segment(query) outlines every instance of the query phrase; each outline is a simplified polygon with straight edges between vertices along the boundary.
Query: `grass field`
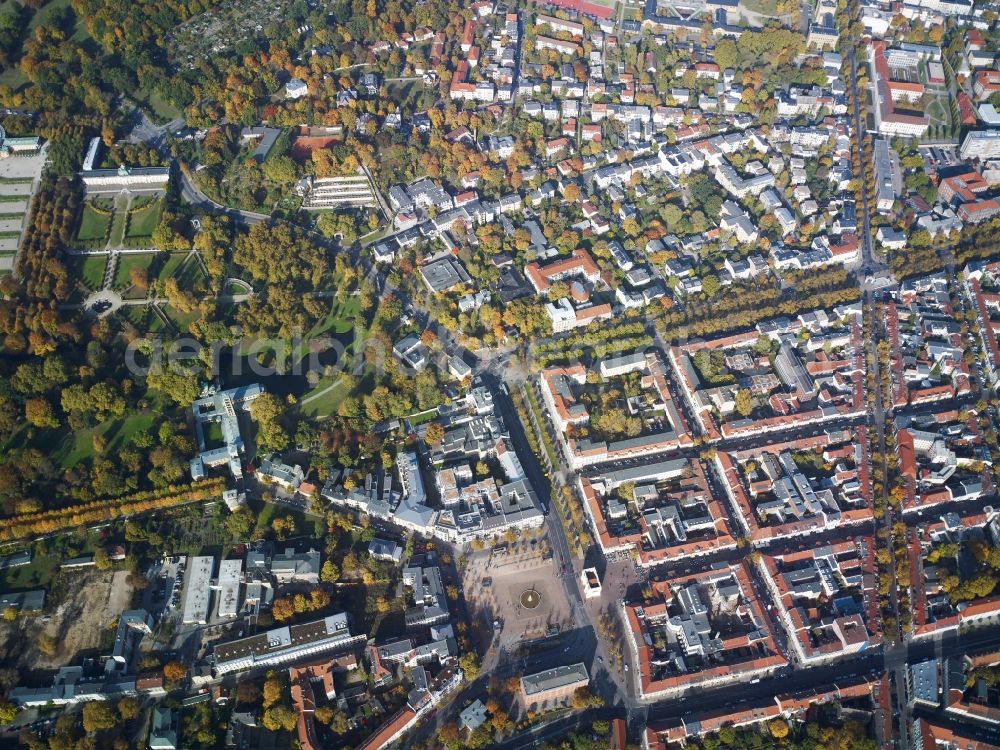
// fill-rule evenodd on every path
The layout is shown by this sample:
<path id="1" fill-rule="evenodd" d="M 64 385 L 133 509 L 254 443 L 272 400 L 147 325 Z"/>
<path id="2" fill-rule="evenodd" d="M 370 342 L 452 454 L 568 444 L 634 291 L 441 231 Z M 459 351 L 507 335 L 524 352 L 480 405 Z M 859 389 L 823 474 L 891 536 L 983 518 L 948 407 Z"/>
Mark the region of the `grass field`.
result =
<path id="1" fill-rule="evenodd" d="M 306 338 L 315 338 L 327 334 L 342 334 L 352 330 L 359 307 L 359 303 L 356 297 L 350 296 L 342 302 L 333 301 L 330 312 L 309 331 Z"/>
<path id="2" fill-rule="evenodd" d="M 930 120 L 931 125 L 937 125 L 947 129 L 951 127 L 951 116 L 950 107 L 946 96 L 940 96 L 931 99 L 926 108 L 926 113 Z"/>
<path id="3" fill-rule="evenodd" d="M 146 396 L 150 404 L 145 411 L 122 419 L 105 421 L 92 427 L 74 431 L 47 432 L 30 440 L 25 429 L 19 430 L 0 450 L 5 450 L 15 447 L 34 447 L 42 451 L 61 469 L 70 469 L 84 462 L 91 462 L 95 454 L 93 440 L 95 435 L 101 435 L 106 441 L 106 455 L 112 455 L 123 448 L 133 436 L 141 431 L 151 429 L 158 417 L 166 409 L 166 403 L 158 393 L 151 392 Z"/>
<path id="4" fill-rule="evenodd" d="M 131 285 L 131 271 L 135 268 L 148 268 L 154 256 L 151 254 L 120 254 L 117 265 L 113 285 L 115 289 L 123 289 Z"/>
<path id="5" fill-rule="evenodd" d="M 96 291 L 101 287 L 108 256 L 103 254 L 98 256 L 79 256 L 67 257 L 66 263 L 80 283 L 90 291 Z"/>
<path id="6" fill-rule="evenodd" d="M 156 272 L 156 279 L 160 281 L 164 281 L 175 274 L 187 255 L 186 253 L 170 253 L 169 255 Z"/>
<path id="7" fill-rule="evenodd" d="M 342 302 L 332 301 L 330 312 L 323 318 L 305 335 L 303 342 L 294 354 L 293 360 L 298 360 L 307 355 L 311 341 L 327 336 L 333 337 L 345 341 L 345 334 L 349 333 L 354 330 L 354 323 L 359 307 L 358 300 L 354 297 L 349 297 Z M 358 343 L 354 340 L 346 341 L 345 346 L 348 352 L 354 351 Z"/>
<path id="8" fill-rule="evenodd" d="M 314 326 L 305 337 L 306 342 L 325 336 L 332 336 L 346 342 L 346 355 L 357 351 L 365 338 L 365 330 L 355 330 L 355 320 L 359 306 L 357 298 L 349 297 L 342 302 L 333 301 L 329 313 Z M 300 399 L 300 410 L 306 416 L 312 418 L 321 418 L 333 414 L 345 397 L 349 395 L 348 384 L 340 381 L 340 374 L 339 370 L 330 377 L 324 377 Z M 296 355 L 300 357 L 305 356 L 309 344 L 305 342 Z M 346 334 L 354 332 L 352 339 L 347 340 Z"/>
<path id="9" fill-rule="evenodd" d="M 333 413 L 348 394 L 347 383 L 337 381 L 337 375 L 330 379 L 324 378 L 309 392 L 303 395 L 300 410 L 303 415 L 313 418 L 320 418 L 329 416 Z M 305 400 L 309 398 L 311 394 L 323 394 L 307 402 Z M 331 384 L 335 387 L 330 388 Z"/>
<path id="10" fill-rule="evenodd" d="M 151 119 L 158 125 L 165 124 L 181 116 L 182 112 L 169 102 L 164 99 L 156 92 L 145 92 L 141 91 L 136 93 L 135 98 L 152 115 Z"/>
<path id="11" fill-rule="evenodd" d="M 264 502 L 257 515 L 257 525 L 269 528 L 274 518 L 279 517 L 290 517 L 296 522 L 296 529 L 290 536 L 297 536 L 311 534 L 315 532 L 315 523 L 320 517 L 306 513 L 302 513 L 285 506 L 281 506 L 268 502 Z"/>
<path id="12" fill-rule="evenodd" d="M 196 258 L 191 257 L 182 266 L 172 274 L 176 279 L 180 288 L 186 291 L 194 291 L 197 286 L 207 281 L 207 278 Z"/>
<path id="13" fill-rule="evenodd" d="M 145 333 L 156 334 L 164 331 L 164 325 L 160 317 L 150 310 L 148 306 L 132 306 L 121 308 L 118 314 L 121 315 L 139 330 Z"/>
<path id="14" fill-rule="evenodd" d="M 126 213 L 123 211 L 115 211 L 112 218 L 112 223 L 110 241 L 111 246 L 118 246 L 122 244 L 124 237 L 126 218 Z"/>
<path id="15" fill-rule="evenodd" d="M 777 4 L 776 0 L 740 0 L 740 5 L 749 11 L 759 13 L 763 15 L 776 15 L 777 9 Z"/>
<path id="16" fill-rule="evenodd" d="M 77 235 L 77 239 L 81 241 L 97 240 L 104 239 L 107 235 L 108 227 L 111 221 L 111 216 L 99 213 L 88 202 L 84 207 Z"/>
<path id="17" fill-rule="evenodd" d="M 385 96 L 390 97 L 392 101 L 397 102 L 401 111 L 411 111 L 405 108 L 412 107 L 415 111 L 432 106 L 436 99 L 435 90 L 425 88 L 421 80 L 410 81 L 390 82 L 385 85 L 386 92 Z"/>
<path id="18" fill-rule="evenodd" d="M 19 590 L 46 587 L 58 570 L 61 561 L 58 557 L 33 555 L 32 561 L 27 565 L 11 568 L 0 572 L 0 591 L 15 591 Z"/>
<path id="19" fill-rule="evenodd" d="M 151 236 L 159 221 L 160 216 L 162 212 L 162 202 L 158 201 L 144 207 L 134 210 L 130 214 L 130 219 L 126 236 L 131 238 L 134 237 L 147 237 Z"/>
<path id="20" fill-rule="evenodd" d="M 84 461 L 89 461 L 94 457 L 93 439 L 94 435 L 102 435 L 107 441 L 107 453 L 112 454 L 125 446 L 129 439 L 140 431 L 151 429 L 160 410 L 150 409 L 147 413 L 131 416 L 125 419 L 105 422 L 92 428 L 67 434 L 57 446 L 51 455 L 62 468 L 68 469 Z"/>
<path id="21" fill-rule="evenodd" d="M 211 449 L 223 445 L 223 436 L 221 424 L 217 422 L 205 422 L 202 426 L 205 441 L 206 445 L 206 449 Z"/>
<path id="22" fill-rule="evenodd" d="M 18 67 L 12 66 L 5 69 L 0 74 L 0 85 L 5 85 L 10 87 L 15 90 L 24 85 L 28 80 L 23 74 Z"/>
<path id="23" fill-rule="evenodd" d="M 163 309 L 167 316 L 179 331 L 183 333 L 188 331 L 189 325 L 193 322 L 199 319 L 199 312 L 183 313 L 167 304 Z"/>
<path id="24" fill-rule="evenodd" d="M 250 291 L 251 287 L 243 283 L 235 283 L 229 282 L 225 288 L 225 294 L 232 295 L 240 295 L 248 293 Z"/>

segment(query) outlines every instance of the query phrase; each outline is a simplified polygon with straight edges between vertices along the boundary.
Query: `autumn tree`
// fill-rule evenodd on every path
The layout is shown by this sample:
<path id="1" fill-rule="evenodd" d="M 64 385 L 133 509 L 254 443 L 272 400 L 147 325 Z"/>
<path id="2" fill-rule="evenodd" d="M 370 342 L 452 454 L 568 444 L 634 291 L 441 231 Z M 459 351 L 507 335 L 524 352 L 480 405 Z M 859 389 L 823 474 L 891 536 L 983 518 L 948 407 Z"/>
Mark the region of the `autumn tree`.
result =
<path id="1" fill-rule="evenodd" d="M 463 671 L 464 677 L 467 681 L 474 681 L 479 674 L 480 667 L 476 654 L 470 651 L 462 655 L 459 659 L 459 665 Z"/>
<path id="2" fill-rule="evenodd" d="M 281 730 L 290 732 L 295 729 L 297 722 L 297 715 L 295 711 L 288 707 L 283 705 L 275 705 L 265 710 L 262 719 L 262 723 L 265 728 L 271 731 L 277 731 Z"/>
<path id="3" fill-rule="evenodd" d="M 437 445 L 443 440 L 445 433 L 443 426 L 438 422 L 431 422 L 426 428 L 424 438 L 428 445 Z"/>
<path id="4" fill-rule="evenodd" d="M 36 639 L 36 644 L 39 650 L 43 655 L 51 657 L 57 653 L 58 647 L 56 640 L 53 636 L 43 631 L 39 633 Z"/>
<path id="5" fill-rule="evenodd" d="M 84 704 L 83 713 L 83 726 L 86 732 L 93 733 L 114 728 L 118 723 L 118 718 L 110 703 L 106 701 L 101 700 L 97 701 L 88 701 Z"/>
<path id="6" fill-rule="evenodd" d="M 284 685 L 281 680 L 275 677 L 270 677 L 265 682 L 263 688 L 263 704 L 265 708 L 272 706 L 282 699 L 284 691 Z"/>
<path id="7" fill-rule="evenodd" d="M 163 668 L 163 676 L 166 681 L 174 684 L 179 683 L 186 677 L 186 668 L 179 661 L 171 660 L 166 663 Z"/>
<path id="8" fill-rule="evenodd" d="M 135 718 L 138 714 L 139 708 L 139 704 L 137 699 L 131 696 L 126 696 L 119 701 L 117 705 L 117 711 L 122 720 L 127 722 Z"/>
<path id="9" fill-rule="evenodd" d="M 768 723 L 768 729 L 771 735 L 776 739 L 780 740 L 786 738 L 789 733 L 789 726 L 785 720 L 779 718 L 773 720 Z"/>
<path id="10" fill-rule="evenodd" d="M 271 450 L 279 452 L 287 448 L 289 441 L 288 435 L 282 424 L 282 418 L 284 414 L 284 406 L 281 401 L 276 395 L 269 393 L 263 393 L 254 400 L 250 407 L 251 416 L 258 425 L 258 443 Z"/>
<path id="11" fill-rule="evenodd" d="M 59 426 L 59 421 L 50 402 L 44 396 L 40 396 L 29 399 L 25 402 L 25 418 L 29 424 L 37 427 L 50 428 L 54 428 Z"/>
<path id="12" fill-rule="evenodd" d="M 139 289 L 144 290 L 149 286 L 148 272 L 146 268 L 138 267 L 134 267 L 129 271 L 131 285 Z"/>
<path id="13" fill-rule="evenodd" d="M 340 572 L 336 565 L 333 561 L 328 559 L 323 563 L 320 574 L 320 577 L 323 582 L 330 583 L 334 583 L 338 581 L 340 577 Z"/>
<path id="14" fill-rule="evenodd" d="M 739 389 L 734 398 L 734 407 L 738 413 L 745 417 L 749 417 L 753 411 L 754 405 L 754 400 L 750 391 L 746 389 Z"/>
<path id="15" fill-rule="evenodd" d="M 257 683 L 253 681 L 246 680 L 238 683 L 236 690 L 236 698 L 238 703 L 252 704 L 257 703 L 261 698 L 262 694 L 261 689 Z"/>
<path id="16" fill-rule="evenodd" d="M 102 548 L 97 548 L 94 553 L 93 558 L 94 565 L 98 570 L 105 571 L 111 569 L 112 563 L 110 557 L 106 549 Z"/>

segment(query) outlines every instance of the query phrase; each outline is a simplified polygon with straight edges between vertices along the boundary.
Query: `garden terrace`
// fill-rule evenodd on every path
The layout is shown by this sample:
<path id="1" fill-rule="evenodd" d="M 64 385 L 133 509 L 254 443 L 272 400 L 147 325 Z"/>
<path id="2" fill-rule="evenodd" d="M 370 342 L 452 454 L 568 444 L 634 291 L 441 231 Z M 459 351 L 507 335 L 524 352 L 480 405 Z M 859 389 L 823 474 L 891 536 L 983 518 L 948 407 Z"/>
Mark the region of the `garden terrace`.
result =
<path id="1" fill-rule="evenodd" d="M 910 416 L 903 415 L 897 418 L 897 448 L 904 493 L 902 500 L 904 514 L 918 512 L 925 508 L 945 503 L 974 500 L 992 491 L 992 479 L 989 469 L 990 455 L 979 428 L 975 412 L 962 413 L 955 410 Z"/>
<path id="2" fill-rule="evenodd" d="M 780 620 L 788 635 L 790 644 L 804 663 L 828 662 L 843 656 L 859 653 L 881 642 L 877 616 L 877 593 L 875 589 L 875 566 L 873 536 L 860 536 L 855 539 L 818 548 L 784 554 L 762 555 L 759 562 L 764 577 L 776 601 Z"/>
<path id="3" fill-rule="evenodd" d="M 779 653 L 773 633 L 769 632 L 762 605 L 756 598 L 748 569 L 744 563 L 734 563 L 690 576 L 651 582 L 653 596 L 649 601 L 624 604 L 635 662 L 639 671 L 641 696 L 648 698 L 683 692 L 692 688 L 750 679 L 772 673 L 787 663 Z"/>
<path id="4" fill-rule="evenodd" d="M 964 395 L 970 392 L 969 369 L 964 359 L 965 350 L 961 326 L 955 319 L 948 278 L 944 274 L 904 281 L 894 299 L 886 305 L 886 327 L 890 350 L 890 369 L 892 381 L 892 401 L 894 406 L 927 403 Z"/>
<path id="5" fill-rule="evenodd" d="M 657 350 L 605 359 L 589 369 L 580 364 L 543 370 L 540 377 L 541 395 L 556 433 L 562 437 L 567 456 L 573 468 L 609 461 L 647 455 L 691 444 L 687 423 L 674 402 L 667 379 L 663 361 Z"/>
<path id="6" fill-rule="evenodd" d="M 724 505 L 713 494 L 704 463 L 694 459 L 675 459 L 579 478 L 579 486 L 585 506 L 604 553 L 635 548 L 640 565 L 650 565 L 681 557 L 697 556 L 736 547 Z"/>
<path id="7" fill-rule="evenodd" d="M 861 345 L 859 318 L 860 307 L 841 308 L 832 314 L 821 311 L 803 314 L 794 319 L 780 319 L 759 324 L 755 331 L 672 347 L 669 356 L 685 397 L 703 432 L 711 439 L 764 433 L 863 413 Z"/>
<path id="8" fill-rule="evenodd" d="M 872 518 L 870 470 L 867 454 L 867 438 L 864 428 L 856 427 L 735 452 L 717 452 L 716 465 L 744 533 L 749 535 L 754 545 L 760 546 L 774 539 L 824 531 L 869 522 Z"/>
<path id="9" fill-rule="evenodd" d="M 1000 594 L 997 590 L 1000 572 L 1000 528 L 996 511 L 961 516 L 956 513 L 946 513 L 936 520 L 921 524 L 910 531 L 909 550 L 912 606 L 915 638 L 941 632 L 1000 615 Z"/>

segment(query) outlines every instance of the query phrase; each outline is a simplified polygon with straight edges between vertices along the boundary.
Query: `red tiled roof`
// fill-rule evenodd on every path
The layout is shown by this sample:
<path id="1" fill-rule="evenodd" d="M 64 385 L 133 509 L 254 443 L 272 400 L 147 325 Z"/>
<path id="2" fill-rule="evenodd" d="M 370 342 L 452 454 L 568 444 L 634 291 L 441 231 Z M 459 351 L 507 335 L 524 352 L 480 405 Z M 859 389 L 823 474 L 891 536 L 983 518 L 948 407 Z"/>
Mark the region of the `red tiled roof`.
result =
<path id="1" fill-rule="evenodd" d="M 416 714 L 412 708 L 406 706 L 395 714 L 361 745 L 357 746 L 356 750 L 379 750 L 387 745 L 411 722 L 416 718 Z"/>
<path id="2" fill-rule="evenodd" d="M 587 0 L 536 0 L 536 2 L 575 11 L 581 14 L 590 16 L 600 19 L 608 19 L 612 17 L 614 10 L 614 6 L 601 4 Z"/>
<path id="3" fill-rule="evenodd" d="M 555 261 L 544 266 L 540 266 L 537 262 L 532 262 L 525 266 L 525 274 L 539 293 L 547 292 L 552 283 L 551 279 L 576 272 L 579 272 L 590 278 L 596 278 L 600 273 L 600 269 L 587 250 L 581 248 L 574 251 L 570 257 Z"/>

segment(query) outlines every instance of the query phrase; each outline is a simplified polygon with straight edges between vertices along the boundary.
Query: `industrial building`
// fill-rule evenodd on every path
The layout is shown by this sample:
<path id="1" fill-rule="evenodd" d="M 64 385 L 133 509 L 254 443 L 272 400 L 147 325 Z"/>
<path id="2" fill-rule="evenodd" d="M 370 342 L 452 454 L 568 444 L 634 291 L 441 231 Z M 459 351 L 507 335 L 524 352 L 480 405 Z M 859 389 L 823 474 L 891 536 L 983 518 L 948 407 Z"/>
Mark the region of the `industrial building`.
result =
<path id="1" fill-rule="evenodd" d="M 213 556 L 199 556 L 190 558 L 183 601 L 182 620 L 183 624 L 206 624 L 208 620 L 209 607 L 211 598 L 211 581 L 215 560 Z"/>

